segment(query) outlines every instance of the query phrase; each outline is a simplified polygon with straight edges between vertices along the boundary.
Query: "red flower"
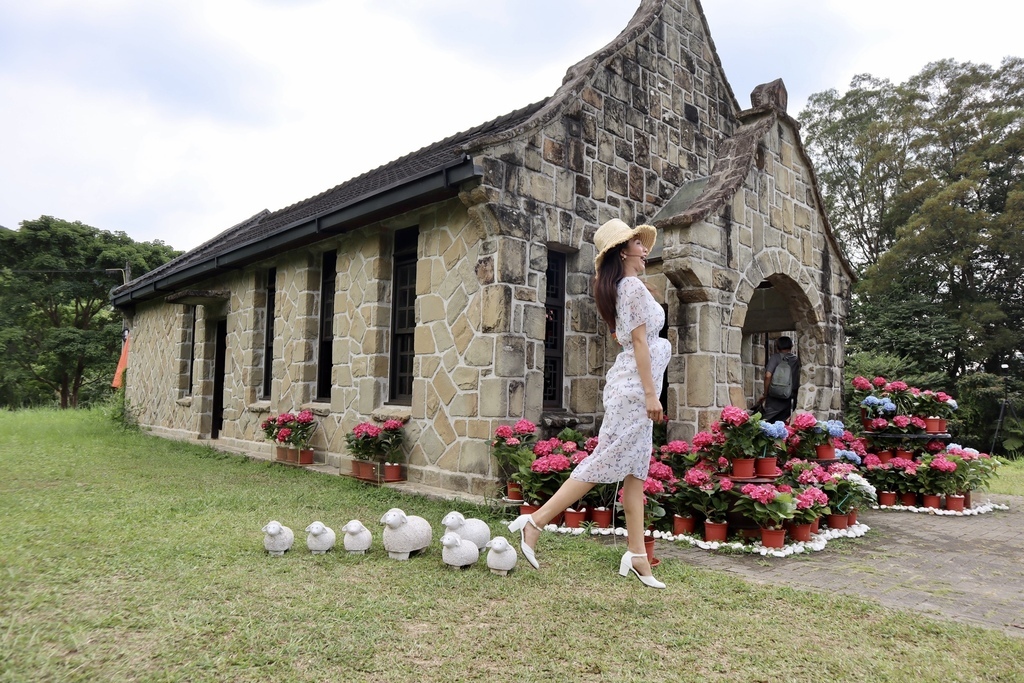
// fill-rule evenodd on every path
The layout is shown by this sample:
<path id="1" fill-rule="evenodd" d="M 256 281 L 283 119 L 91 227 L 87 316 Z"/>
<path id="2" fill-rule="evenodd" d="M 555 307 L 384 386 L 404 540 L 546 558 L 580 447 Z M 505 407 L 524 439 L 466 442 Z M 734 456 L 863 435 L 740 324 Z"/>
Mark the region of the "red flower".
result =
<path id="1" fill-rule="evenodd" d="M 495 436 L 501 438 L 506 439 L 513 436 L 513 428 L 507 425 L 500 425 L 495 431 Z"/>

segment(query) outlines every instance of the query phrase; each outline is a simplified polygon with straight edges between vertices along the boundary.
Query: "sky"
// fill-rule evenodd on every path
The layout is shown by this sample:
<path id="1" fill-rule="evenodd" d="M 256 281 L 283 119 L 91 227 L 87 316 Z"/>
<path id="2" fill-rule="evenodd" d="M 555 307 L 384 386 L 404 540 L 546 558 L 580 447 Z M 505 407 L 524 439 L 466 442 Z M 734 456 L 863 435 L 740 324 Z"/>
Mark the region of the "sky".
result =
<path id="1" fill-rule="evenodd" d="M 0 0 L 0 226 L 12 228 L 46 214 L 188 251 L 262 209 L 280 209 L 429 144 L 553 94 L 568 68 L 615 39 L 640 4 L 637 0 Z M 919 72 L 929 62 L 945 58 L 997 65 L 1006 56 L 1024 56 L 1024 5 L 1006 0 L 975 0 L 967 4 L 945 0 L 703 0 L 704 9 L 725 73 L 742 107 L 754 86 L 782 77 L 789 93 L 789 114 L 797 116 L 811 94 L 832 88 L 845 92 L 853 75 L 867 73 L 899 82 Z"/>

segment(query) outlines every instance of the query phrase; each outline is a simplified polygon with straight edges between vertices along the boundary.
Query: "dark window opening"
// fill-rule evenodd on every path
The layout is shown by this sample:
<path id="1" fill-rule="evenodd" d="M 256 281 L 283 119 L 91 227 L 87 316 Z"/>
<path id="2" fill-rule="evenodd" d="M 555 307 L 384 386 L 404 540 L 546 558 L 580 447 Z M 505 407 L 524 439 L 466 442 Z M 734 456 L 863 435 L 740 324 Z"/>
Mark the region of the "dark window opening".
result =
<path id="1" fill-rule="evenodd" d="M 545 409 L 554 409 L 559 410 L 563 408 L 563 385 L 565 318 L 565 293 L 566 255 L 558 252 L 549 251 L 546 273 L 546 286 L 545 301 L 546 315 L 544 355 L 543 404 Z"/>
<path id="2" fill-rule="evenodd" d="M 195 306 L 188 306 L 186 309 L 186 315 L 190 316 L 191 320 L 189 324 L 190 334 L 188 341 L 189 353 L 189 357 L 187 369 L 187 381 L 185 391 L 185 396 L 191 396 L 193 392 L 194 369 L 196 346 L 196 329 L 197 325 L 196 318 L 196 312 L 197 310 Z"/>
<path id="3" fill-rule="evenodd" d="M 276 333 L 276 319 L 275 315 L 276 301 L 276 269 L 272 268 L 267 271 L 266 294 L 265 327 L 264 334 L 263 373 L 261 392 L 261 398 L 267 399 L 271 398 L 273 371 L 273 346 Z"/>
<path id="4" fill-rule="evenodd" d="M 415 325 L 416 276 L 418 228 L 410 228 L 396 232 L 393 265 L 391 351 L 390 361 L 389 400 L 396 403 L 411 404 L 412 395 Z"/>
<path id="5" fill-rule="evenodd" d="M 330 251 L 323 254 L 321 274 L 320 310 L 319 315 L 320 324 L 316 392 L 316 399 L 321 400 L 330 400 L 332 381 L 333 359 L 333 343 L 334 337 L 333 328 L 334 320 L 337 256 L 337 251 Z"/>
<path id="6" fill-rule="evenodd" d="M 663 409 L 667 415 L 668 405 L 668 370 L 667 367 L 662 379 L 662 390 L 659 398 Z M 665 313 L 665 322 L 662 328 L 659 332 L 659 337 L 667 339 L 668 337 L 668 305 L 661 305 Z"/>

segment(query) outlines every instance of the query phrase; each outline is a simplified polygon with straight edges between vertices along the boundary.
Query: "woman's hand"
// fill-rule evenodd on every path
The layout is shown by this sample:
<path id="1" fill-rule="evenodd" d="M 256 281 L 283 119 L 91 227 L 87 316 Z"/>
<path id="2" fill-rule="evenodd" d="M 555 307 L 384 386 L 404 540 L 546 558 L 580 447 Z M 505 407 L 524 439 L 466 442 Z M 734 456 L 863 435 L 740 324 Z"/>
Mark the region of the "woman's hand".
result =
<path id="1" fill-rule="evenodd" d="M 655 422 L 660 422 L 663 417 L 663 408 L 658 398 L 654 396 L 649 395 L 645 397 L 647 417 Z"/>

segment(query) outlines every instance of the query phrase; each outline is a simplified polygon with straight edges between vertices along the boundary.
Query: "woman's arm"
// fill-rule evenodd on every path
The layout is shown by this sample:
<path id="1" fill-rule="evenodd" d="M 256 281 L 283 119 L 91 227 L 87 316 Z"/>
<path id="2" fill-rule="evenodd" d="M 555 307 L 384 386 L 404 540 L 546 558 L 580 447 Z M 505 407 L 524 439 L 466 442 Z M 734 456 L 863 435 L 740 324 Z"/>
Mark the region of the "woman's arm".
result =
<path id="1" fill-rule="evenodd" d="M 631 335 L 636 363 L 644 391 L 647 416 L 655 422 L 661 421 L 663 414 L 663 408 L 658 397 L 655 392 L 655 382 L 653 376 L 650 352 L 646 335 L 646 324 L 642 324 L 632 330 Z"/>

